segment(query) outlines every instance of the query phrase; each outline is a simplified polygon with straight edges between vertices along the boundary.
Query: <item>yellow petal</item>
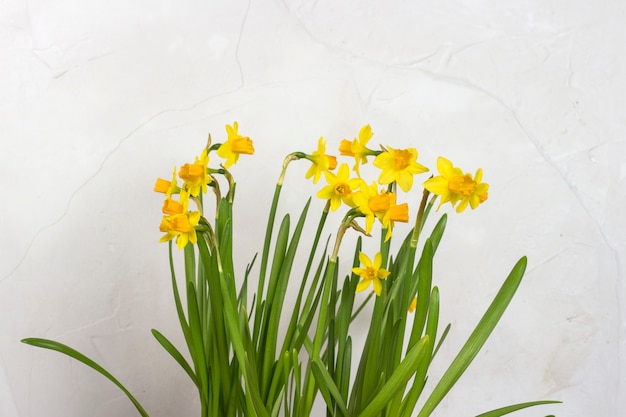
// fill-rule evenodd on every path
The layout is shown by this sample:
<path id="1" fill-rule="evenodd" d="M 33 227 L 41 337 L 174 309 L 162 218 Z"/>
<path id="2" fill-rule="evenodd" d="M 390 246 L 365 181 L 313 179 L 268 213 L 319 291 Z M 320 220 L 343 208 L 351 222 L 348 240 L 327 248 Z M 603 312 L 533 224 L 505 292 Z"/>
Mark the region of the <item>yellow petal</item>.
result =
<path id="1" fill-rule="evenodd" d="M 370 214 L 366 216 L 366 233 L 370 233 L 373 227 L 375 216 L 372 214 Z"/>
<path id="2" fill-rule="evenodd" d="M 437 177 L 431 178 L 425 181 L 423 185 L 427 190 L 434 194 L 438 195 L 442 195 L 449 194 L 449 189 L 448 182 L 442 175 Z"/>
<path id="3" fill-rule="evenodd" d="M 356 291 L 356 292 L 360 292 L 363 291 L 369 287 L 371 281 L 369 280 L 362 280 L 357 284 Z"/>
<path id="4" fill-rule="evenodd" d="M 382 284 L 380 280 L 374 278 L 373 283 L 374 290 L 377 296 L 381 296 L 380 295 L 382 291 Z"/>
<path id="5" fill-rule="evenodd" d="M 365 273 L 365 270 L 359 267 L 354 267 L 356 268 L 352 268 L 352 272 L 356 275 L 361 276 Z"/>
<path id="6" fill-rule="evenodd" d="M 408 192 L 412 188 L 413 180 L 413 174 L 410 173 L 406 171 L 400 171 L 398 174 L 397 183 L 404 192 Z"/>
<path id="7" fill-rule="evenodd" d="M 373 266 L 371 261 L 369 257 L 363 252 L 360 252 L 359 255 L 359 260 L 362 265 L 368 268 L 370 268 Z"/>
<path id="8" fill-rule="evenodd" d="M 373 135 L 372 129 L 371 128 L 369 124 L 362 127 L 359 133 L 359 141 L 361 146 L 364 147 L 366 146 L 368 141 L 370 140 Z"/>
<path id="9" fill-rule="evenodd" d="M 380 269 L 380 268 L 382 264 L 382 255 L 379 251 L 378 253 L 376 253 L 372 267 L 377 270 Z"/>
<path id="10" fill-rule="evenodd" d="M 461 202 L 457 208 L 456 207 L 456 212 L 459 213 L 463 212 L 467 206 L 469 202 L 469 199 L 465 199 L 461 201 Z"/>
<path id="11" fill-rule="evenodd" d="M 457 174 L 454 173 L 452 162 L 447 159 L 443 157 L 438 157 L 436 165 L 437 167 L 438 172 L 443 176 L 447 178 Z"/>

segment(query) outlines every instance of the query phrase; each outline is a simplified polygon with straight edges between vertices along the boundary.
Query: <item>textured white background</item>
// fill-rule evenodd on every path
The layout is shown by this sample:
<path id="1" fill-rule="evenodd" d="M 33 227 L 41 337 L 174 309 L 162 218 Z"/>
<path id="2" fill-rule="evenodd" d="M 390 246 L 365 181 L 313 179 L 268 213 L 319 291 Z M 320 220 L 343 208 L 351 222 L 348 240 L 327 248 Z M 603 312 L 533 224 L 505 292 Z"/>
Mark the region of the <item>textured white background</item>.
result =
<path id="1" fill-rule="evenodd" d="M 431 167 L 441 154 L 470 172 L 483 166 L 491 197 L 478 211 L 451 215 L 434 271 L 442 292 L 443 319 L 452 323 L 452 332 L 433 369 L 433 378 L 440 374 L 481 315 L 515 261 L 524 254 L 529 258 L 528 274 L 506 315 L 478 358 L 438 410 L 436 416 L 470 416 L 508 403 L 539 399 L 561 399 L 565 404 L 517 414 L 521 416 L 626 416 L 626 339 L 625 335 L 626 199 L 626 3 L 619 1 L 330 1 L 76 1 L 0 1 L 0 224 L 0 416 L 7 417 L 135 416 L 133 407 L 114 386 L 94 372 L 58 354 L 18 343 L 25 336 L 56 338 L 97 359 L 123 381 L 155 417 L 198 415 L 195 389 L 148 333 L 153 326 L 180 342 L 169 285 L 165 245 L 158 245 L 161 197 L 151 192 L 156 176 L 169 177 L 172 166 L 187 162 L 202 149 L 208 132 L 223 140 L 223 125 L 238 119 L 241 132 L 254 138 L 257 153 L 232 169 L 238 181 L 237 254 L 244 265 L 260 247 L 266 214 L 282 157 L 293 150 L 312 151 L 322 134 L 333 150 L 342 138 L 352 138 L 368 122 L 376 133 L 371 143 L 418 147 L 421 162 Z M 299 211 L 306 198 L 320 187 L 304 180 L 305 162 L 290 170 L 283 207 Z M 323 203 L 314 201 L 314 217 Z"/>

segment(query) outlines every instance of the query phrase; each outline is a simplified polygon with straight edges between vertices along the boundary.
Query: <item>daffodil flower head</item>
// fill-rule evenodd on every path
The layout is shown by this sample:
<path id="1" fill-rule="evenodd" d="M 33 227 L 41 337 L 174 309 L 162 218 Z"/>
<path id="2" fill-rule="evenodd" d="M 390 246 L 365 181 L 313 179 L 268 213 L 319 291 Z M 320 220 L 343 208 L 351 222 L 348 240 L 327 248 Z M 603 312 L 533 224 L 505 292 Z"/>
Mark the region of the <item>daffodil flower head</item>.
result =
<path id="1" fill-rule="evenodd" d="M 403 222 L 405 223 L 409 221 L 409 210 L 408 203 L 396 204 L 396 195 L 393 193 L 388 193 L 389 197 L 389 207 L 382 217 L 381 221 L 383 228 L 387 230 L 385 241 L 388 241 L 392 236 L 392 232 L 395 222 Z"/>
<path id="2" fill-rule="evenodd" d="M 355 158 L 355 164 L 353 169 L 360 178 L 360 174 L 359 170 L 360 164 L 367 164 L 367 156 L 376 155 L 380 152 L 367 148 L 367 144 L 373 135 L 370 125 L 369 124 L 362 127 L 357 138 L 356 138 L 351 141 L 344 138 L 340 143 L 339 150 L 341 155 L 346 156 L 351 156 Z"/>
<path id="3" fill-rule="evenodd" d="M 318 197 L 330 201 L 330 210 L 335 211 L 340 207 L 342 202 L 352 207 L 354 204 L 352 201 L 352 192 L 358 188 L 363 181 L 358 178 L 350 178 L 349 166 L 345 163 L 340 166 L 336 175 L 328 171 L 324 171 L 325 178 L 328 185 L 322 188 L 317 194 Z"/>
<path id="4" fill-rule="evenodd" d="M 380 204 L 375 202 L 379 200 L 378 187 L 377 182 L 372 182 L 371 186 L 366 186 L 365 184 L 361 185 L 358 192 L 354 193 L 352 200 L 354 204 L 365 217 L 365 228 L 367 235 L 371 232 L 375 218 L 382 208 Z"/>
<path id="5" fill-rule="evenodd" d="M 181 189 L 178 187 L 176 177 L 176 166 L 173 170 L 172 180 L 168 181 L 158 177 L 154 187 L 154 191 L 166 194 L 166 198 L 170 198 L 172 194 L 179 193 Z"/>
<path id="6" fill-rule="evenodd" d="M 305 175 L 306 179 L 313 177 L 313 183 L 316 184 L 319 180 L 323 172 L 336 169 L 337 161 L 336 157 L 326 154 L 326 142 L 323 137 L 320 137 L 318 141 L 318 148 L 310 155 L 304 156 L 313 163 Z"/>
<path id="7" fill-rule="evenodd" d="M 408 311 L 409 313 L 413 313 L 415 310 L 417 306 L 417 297 L 414 297 L 412 300 L 410 305 L 409 306 Z"/>
<path id="8" fill-rule="evenodd" d="M 456 206 L 456 211 L 459 213 L 464 211 L 468 205 L 473 209 L 477 208 L 480 204 L 487 200 L 489 184 L 482 182 L 482 169 L 479 168 L 474 176 L 468 173 L 464 173 L 460 168 L 453 166 L 452 162 L 440 156 L 437 161 L 437 169 L 441 175 L 429 179 L 424 182 L 424 187 L 430 192 L 439 196 L 441 200 L 437 210 L 445 203 L 450 202 L 453 207 Z"/>
<path id="9" fill-rule="evenodd" d="M 217 152 L 219 156 L 225 159 L 224 167 L 227 169 L 235 163 L 237 162 L 240 154 L 253 154 L 254 152 L 253 142 L 250 138 L 241 136 L 238 132 L 238 123 L 235 121 L 232 126 L 226 125 L 227 136 L 227 141 L 220 146 Z"/>
<path id="10" fill-rule="evenodd" d="M 429 169 L 417 162 L 418 153 L 415 148 L 399 149 L 388 147 L 385 151 L 379 154 L 374 161 L 375 166 L 382 170 L 378 180 L 380 184 L 389 184 L 393 182 L 397 183 L 403 191 L 407 192 L 411 189 L 413 182 L 413 175 L 427 172 Z"/>
<path id="11" fill-rule="evenodd" d="M 211 183 L 212 180 L 208 174 L 208 167 L 207 169 L 209 158 L 207 149 L 204 149 L 199 157 L 196 157 L 194 164 L 184 164 L 179 171 L 179 176 L 184 182 L 183 188 L 187 193 L 189 195 L 196 197 L 201 193 L 207 193 L 208 189 L 207 185 Z"/>
<path id="12" fill-rule="evenodd" d="M 361 277 L 361 281 L 357 284 L 356 291 L 359 292 L 366 290 L 372 283 L 376 295 L 380 296 L 382 289 L 382 283 L 381 281 L 389 276 L 390 272 L 382 268 L 382 256 L 380 252 L 374 256 L 374 261 L 372 262 L 370 258 L 361 251 L 359 254 L 359 260 L 362 267 L 356 267 L 352 269 L 353 273 Z"/>
<path id="13" fill-rule="evenodd" d="M 176 238 L 176 242 L 179 249 L 183 249 L 188 243 L 197 244 L 197 236 L 195 227 L 198 223 L 200 219 L 200 212 L 196 211 L 192 212 L 187 212 L 163 217 L 160 226 L 160 231 L 166 233 L 160 240 L 162 243 Z"/>

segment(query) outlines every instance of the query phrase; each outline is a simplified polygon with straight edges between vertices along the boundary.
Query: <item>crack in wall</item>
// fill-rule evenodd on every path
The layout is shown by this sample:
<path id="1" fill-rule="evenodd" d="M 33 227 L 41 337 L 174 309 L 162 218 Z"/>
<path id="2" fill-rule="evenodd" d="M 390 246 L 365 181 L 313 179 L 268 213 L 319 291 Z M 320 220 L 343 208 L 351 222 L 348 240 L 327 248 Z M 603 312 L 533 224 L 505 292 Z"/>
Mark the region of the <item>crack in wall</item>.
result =
<path id="1" fill-rule="evenodd" d="M 97 177 L 100 173 L 109 159 L 127 142 L 135 136 L 142 128 L 164 115 L 178 112 L 182 113 L 191 111 L 213 99 L 230 95 L 240 90 L 245 85 L 243 68 L 239 56 L 239 50 L 245 26 L 251 6 L 251 0 L 249 2 L 241 22 L 239 34 L 235 48 L 235 59 L 239 74 L 240 80 L 237 86 L 230 90 L 222 93 L 214 94 L 207 96 L 187 107 L 183 108 L 173 108 L 162 110 L 154 114 L 133 128 L 124 136 L 119 140 L 112 150 L 108 152 L 102 160 L 95 172 L 88 176 L 85 181 L 76 188 L 70 196 L 61 215 L 55 220 L 43 226 L 37 230 L 28 244 L 22 255 L 18 260 L 15 266 L 4 276 L 0 278 L 0 283 L 11 278 L 21 266 L 27 257 L 33 245 L 41 234 L 60 223 L 67 215 L 72 203 L 77 195 Z"/>

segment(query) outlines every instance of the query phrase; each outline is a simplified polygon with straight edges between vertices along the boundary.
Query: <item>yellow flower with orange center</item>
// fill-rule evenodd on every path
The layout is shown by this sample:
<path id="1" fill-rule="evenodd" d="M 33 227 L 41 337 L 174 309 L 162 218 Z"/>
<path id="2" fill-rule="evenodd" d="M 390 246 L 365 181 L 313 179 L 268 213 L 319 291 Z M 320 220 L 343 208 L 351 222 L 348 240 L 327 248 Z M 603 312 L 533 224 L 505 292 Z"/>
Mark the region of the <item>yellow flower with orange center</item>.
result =
<path id="1" fill-rule="evenodd" d="M 184 164 L 180 169 L 179 176 L 184 182 L 183 188 L 184 188 L 188 195 L 196 197 L 201 193 L 207 193 L 208 188 L 207 185 L 211 183 L 212 180 L 208 174 L 208 170 L 207 168 L 209 159 L 207 149 L 204 149 L 199 158 L 196 156 L 194 164 Z"/>
<path id="2" fill-rule="evenodd" d="M 385 240 L 388 240 L 391 236 L 393 226 L 395 221 L 408 222 L 409 218 L 408 208 L 408 204 L 404 203 L 399 205 L 396 204 L 396 194 L 382 190 L 378 192 L 377 185 L 374 181 L 369 187 L 362 186 L 357 193 L 355 193 L 352 199 L 354 205 L 366 217 L 366 233 L 370 234 L 374 220 L 377 217 L 385 229 L 387 229 Z"/>
<path id="3" fill-rule="evenodd" d="M 428 168 L 418 163 L 417 160 L 418 153 L 415 148 L 399 149 L 394 149 L 388 146 L 388 149 L 377 156 L 374 161 L 374 165 L 382 170 L 378 181 L 381 184 L 389 184 L 393 182 L 397 183 L 403 191 L 407 192 L 411 189 L 413 182 L 413 175 L 427 172 Z"/>
<path id="4" fill-rule="evenodd" d="M 400 222 L 407 223 L 409 220 L 409 210 L 408 203 L 396 204 L 396 194 L 392 193 L 389 193 L 389 208 L 385 213 L 381 221 L 383 228 L 387 229 L 387 233 L 385 239 L 387 242 L 392 236 L 392 232 L 395 222 Z"/>
<path id="5" fill-rule="evenodd" d="M 154 191 L 166 194 L 166 198 L 170 198 L 172 194 L 180 193 L 180 188 L 178 187 L 176 177 L 176 167 L 174 167 L 173 173 L 171 182 L 166 180 L 158 177 L 154 187 Z"/>
<path id="6" fill-rule="evenodd" d="M 360 178 L 359 165 L 367 163 L 367 156 L 379 154 L 379 152 L 367 148 L 367 144 L 373 135 L 370 125 L 366 125 L 361 128 L 357 139 L 356 138 L 351 141 L 344 139 L 340 142 L 339 150 L 341 155 L 346 156 L 351 156 L 355 158 L 355 164 L 353 169 Z"/>
<path id="7" fill-rule="evenodd" d="M 240 154 L 253 154 L 254 152 L 253 142 L 250 138 L 241 136 L 238 132 L 238 124 L 235 120 L 232 127 L 230 125 L 226 125 L 226 129 L 228 136 L 227 141 L 220 146 L 217 152 L 219 156 L 225 159 L 224 167 L 228 168 L 237 162 Z"/>
<path id="8" fill-rule="evenodd" d="M 385 194 L 378 194 L 378 186 L 376 182 L 372 182 L 370 186 L 361 185 L 361 186 L 358 192 L 354 194 L 352 200 L 354 204 L 365 217 L 365 229 L 368 234 L 371 232 L 375 218 L 381 213 L 382 213 L 388 209 L 389 205 Z"/>
<path id="9" fill-rule="evenodd" d="M 382 256 L 380 252 L 375 255 L 373 263 L 370 258 L 361 251 L 359 254 L 359 260 L 362 267 L 356 267 L 352 269 L 353 273 L 361 277 L 361 281 L 357 284 L 356 291 L 358 292 L 363 291 L 369 287 L 371 283 L 377 296 L 381 295 L 382 288 L 382 283 L 381 281 L 389 276 L 390 272 L 382 268 Z"/>
<path id="10" fill-rule="evenodd" d="M 473 209 L 477 208 L 480 204 L 487 200 L 489 184 L 481 182 L 483 174 L 481 169 L 479 168 L 474 176 L 468 173 L 464 173 L 460 168 L 453 166 L 452 162 L 440 156 L 437 161 L 437 169 L 441 175 L 429 179 L 424 182 L 424 187 L 432 193 L 438 195 L 441 199 L 438 209 L 445 203 L 450 202 L 453 207 L 456 206 L 456 211 L 460 213 L 469 205 Z"/>
<path id="11" fill-rule="evenodd" d="M 328 185 L 323 188 L 317 193 L 317 197 L 330 201 L 330 208 L 332 212 L 339 208 L 342 202 L 352 207 L 354 204 L 352 201 L 352 192 L 359 188 L 362 181 L 360 179 L 356 178 L 351 179 L 349 169 L 347 164 L 341 164 L 336 175 L 328 171 L 324 171 L 325 178 Z"/>
<path id="12" fill-rule="evenodd" d="M 197 236 L 195 227 L 198 223 L 200 219 L 200 212 L 195 211 L 193 212 L 187 212 L 163 217 L 160 226 L 160 231 L 166 233 L 160 240 L 162 243 L 176 238 L 176 242 L 179 249 L 183 249 L 188 243 L 197 244 Z"/>
<path id="13" fill-rule="evenodd" d="M 313 182 L 314 184 L 318 182 L 323 172 L 336 169 L 337 161 L 336 157 L 326 154 L 326 143 L 323 137 L 320 137 L 317 150 L 310 155 L 306 155 L 306 158 L 310 160 L 312 164 L 305 176 L 307 179 L 313 177 Z"/>

